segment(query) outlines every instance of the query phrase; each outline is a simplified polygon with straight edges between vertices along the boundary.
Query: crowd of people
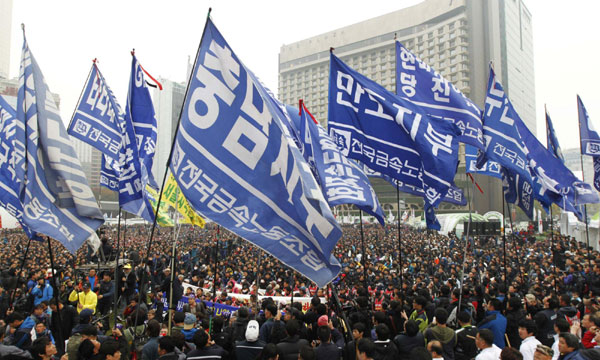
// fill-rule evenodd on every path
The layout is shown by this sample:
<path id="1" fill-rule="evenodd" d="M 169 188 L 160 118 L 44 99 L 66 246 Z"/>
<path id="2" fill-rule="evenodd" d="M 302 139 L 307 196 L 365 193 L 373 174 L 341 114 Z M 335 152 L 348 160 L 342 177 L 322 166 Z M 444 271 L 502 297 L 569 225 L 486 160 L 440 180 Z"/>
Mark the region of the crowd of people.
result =
<path id="1" fill-rule="evenodd" d="M 271 256 L 213 223 L 203 229 L 184 225 L 178 232 L 168 228 L 158 229 L 148 250 L 149 226 L 104 227 L 100 230 L 101 250 L 95 254 L 86 245 L 74 255 L 52 240 L 53 268 L 51 264 L 47 242 L 29 241 L 21 230 L 2 230 L 3 250 L 0 255 L 0 357 L 10 359 L 46 359 L 82 360 L 93 359 L 196 360 L 213 359 L 325 360 L 476 359 L 600 359 L 600 257 L 597 251 L 560 234 L 536 236 L 524 233 L 503 237 L 460 237 L 406 227 L 365 225 L 362 238 L 360 225 L 343 226 L 343 236 L 333 251 L 343 270 L 329 287 L 321 289 Z M 214 309 L 225 305 L 231 312 L 221 313 Z"/>

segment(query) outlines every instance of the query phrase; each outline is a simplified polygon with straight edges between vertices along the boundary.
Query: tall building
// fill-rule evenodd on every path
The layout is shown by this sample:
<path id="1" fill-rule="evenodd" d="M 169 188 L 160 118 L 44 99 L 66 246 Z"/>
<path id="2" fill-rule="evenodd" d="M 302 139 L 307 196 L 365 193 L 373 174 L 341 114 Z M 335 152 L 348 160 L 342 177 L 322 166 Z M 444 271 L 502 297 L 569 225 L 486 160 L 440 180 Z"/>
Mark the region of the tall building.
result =
<path id="1" fill-rule="evenodd" d="M 183 104 L 186 88 L 186 83 L 179 83 L 163 78 L 157 79 L 163 86 L 163 90 L 155 88 L 153 92 L 153 102 L 157 119 L 157 131 L 158 135 L 153 166 L 152 171 L 155 179 L 160 186 L 165 170 L 180 113 Z"/>
<path id="2" fill-rule="evenodd" d="M 335 54 L 353 68 L 379 83 L 392 92 L 395 88 L 395 38 L 445 77 L 483 109 L 488 79 L 488 65 L 491 61 L 496 73 L 521 117 L 532 132 L 536 134 L 535 97 L 533 69 L 533 48 L 531 15 L 522 0 L 426 0 L 416 5 L 293 43 L 281 47 L 279 57 L 279 97 L 284 103 L 294 105 L 300 98 L 304 99 L 311 112 L 323 123 L 327 119 L 329 63 L 329 48 L 335 48 Z M 480 212 L 501 209 L 501 183 L 495 179 L 480 176 L 476 179 L 486 194 L 473 196 L 473 206 Z M 395 189 L 379 185 L 377 191 L 381 202 L 395 202 Z M 468 185 L 463 170 L 459 170 L 456 181 L 457 185 L 463 188 Z"/>
<path id="3" fill-rule="evenodd" d="M 0 78 L 9 78 L 10 55 L 11 45 L 12 10 L 12 0 L 0 0 Z"/>
<path id="4" fill-rule="evenodd" d="M 583 156 L 582 160 L 581 155 L 580 148 L 573 148 L 569 149 L 563 150 L 563 155 L 567 168 L 573 172 L 575 176 L 582 180 L 584 179 L 588 183 L 593 183 L 594 175 L 594 171 L 593 158 L 589 156 Z M 582 175 L 582 161 L 584 167 L 583 178 Z"/>

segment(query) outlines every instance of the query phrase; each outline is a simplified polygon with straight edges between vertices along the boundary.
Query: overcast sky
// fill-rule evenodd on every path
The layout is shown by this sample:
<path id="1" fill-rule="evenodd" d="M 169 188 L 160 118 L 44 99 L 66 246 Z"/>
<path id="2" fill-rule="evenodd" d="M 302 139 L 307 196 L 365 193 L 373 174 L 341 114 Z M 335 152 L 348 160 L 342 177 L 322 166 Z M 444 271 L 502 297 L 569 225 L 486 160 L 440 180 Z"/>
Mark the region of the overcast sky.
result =
<path id="1" fill-rule="evenodd" d="M 63 120 L 68 124 L 94 57 L 99 59 L 99 67 L 123 106 L 125 101 L 131 61 L 129 53 L 133 47 L 141 64 L 155 77 L 160 76 L 177 81 L 185 81 L 188 56 L 195 56 L 209 6 L 213 8 L 211 17 L 238 57 L 273 90 L 277 92 L 278 56 L 280 46 L 418 3 L 418 0 L 323 1 L 307 0 L 301 2 L 283 1 L 241 1 L 232 0 L 210 1 L 80 1 L 14 0 L 13 7 L 11 75 L 17 77 L 22 46 L 21 23 L 25 23 L 30 48 L 37 60 L 52 91 L 60 94 Z M 576 100 L 576 93 L 580 94 L 596 128 L 600 130 L 600 78 L 598 66 L 600 62 L 600 45 L 597 14 L 600 9 L 600 2 L 587 0 L 527 0 L 526 4 L 533 15 L 537 122 L 538 136 L 545 145 L 544 106 L 546 102 L 563 149 L 579 146 Z"/>

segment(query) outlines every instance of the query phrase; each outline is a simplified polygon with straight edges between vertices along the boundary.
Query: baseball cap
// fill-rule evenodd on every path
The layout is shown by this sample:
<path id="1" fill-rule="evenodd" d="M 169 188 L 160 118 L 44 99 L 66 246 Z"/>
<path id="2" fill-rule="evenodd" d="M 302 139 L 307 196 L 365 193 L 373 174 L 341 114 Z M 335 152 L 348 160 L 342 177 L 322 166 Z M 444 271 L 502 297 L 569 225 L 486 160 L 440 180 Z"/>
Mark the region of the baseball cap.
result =
<path id="1" fill-rule="evenodd" d="M 130 264 L 126 264 L 125 266 L 124 264 L 124 269 L 131 269 L 132 268 Z"/>
<path id="2" fill-rule="evenodd" d="M 319 327 L 322 326 L 327 326 L 328 324 L 328 320 L 329 320 L 327 315 L 323 315 L 318 318 L 317 324 Z"/>
<path id="3" fill-rule="evenodd" d="M 185 314 L 184 325 L 184 330 L 191 330 L 194 326 L 196 321 L 196 317 L 192 314 L 191 313 L 187 313 Z"/>
<path id="4" fill-rule="evenodd" d="M 536 297 L 532 294 L 527 294 L 526 293 L 525 298 L 528 302 L 532 302 L 536 300 Z"/>
<path id="5" fill-rule="evenodd" d="M 257 321 L 256 320 L 252 320 L 248 322 L 248 323 L 245 335 L 247 341 L 250 342 L 254 342 L 258 340 L 259 332 L 259 325 Z"/>
<path id="6" fill-rule="evenodd" d="M 85 289 L 89 289 L 91 286 L 89 282 L 83 282 L 82 287 Z"/>

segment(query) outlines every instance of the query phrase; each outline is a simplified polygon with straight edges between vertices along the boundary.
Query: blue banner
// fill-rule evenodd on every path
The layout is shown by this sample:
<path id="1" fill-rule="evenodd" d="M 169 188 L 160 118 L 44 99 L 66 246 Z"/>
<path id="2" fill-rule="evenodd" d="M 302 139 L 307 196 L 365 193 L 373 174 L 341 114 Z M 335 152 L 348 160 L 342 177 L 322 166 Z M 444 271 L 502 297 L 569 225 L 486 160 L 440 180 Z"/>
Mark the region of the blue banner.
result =
<path id="1" fill-rule="evenodd" d="M 122 111 L 113 107 L 113 102 L 109 101 L 112 93 L 106 84 L 96 64 L 94 64 L 91 71 L 74 114 L 68 130 L 68 134 L 92 146 L 113 159 L 119 159 L 122 142 L 122 133 L 119 115 Z"/>
<path id="2" fill-rule="evenodd" d="M 502 178 L 501 167 L 497 162 L 492 161 L 488 161 L 483 164 L 481 168 L 477 167 L 477 162 L 478 154 L 479 150 L 471 145 L 465 144 L 465 152 L 466 172 L 471 173 L 489 176 L 501 179 Z"/>
<path id="3" fill-rule="evenodd" d="M 458 126 L 461 131 L 458 141 L 468 144 L 482 150 L 484 144 L 482 131 L 481 110 L 454 85 L 449 82 L 439 73 L 421 60 L 399 42 L 396 42 L 396 94 L 420 107 L 430 116 L 452 122 Z"/>
<path id="4" fill-rule="evenodd" d="M 422 188 L 418 188 L 412 185 L 406 184 L 398 180 L 393 179 L 388 176 L 375 171 L 369 168 L 365 165 L 363 165 L 363 170 L 365 174 L 369 177 L 376 177 L 381 178 L 387 181 L 400 190 L 398 191 L 418 196 L 425 198 L 425 193 Z M 455 186 L 451 186 L 445 196 L 443 197 L 442 202 L 445 202 L 457 205 L 464 206 L 467 204 L 467 200 L 464 194 L 463 190 Z"/>
<path id="5" fill-rule="evenodd" d="M 228 318 L 235 312 L 240 308 L 238 307 L 219 303 L 215 303 L 208 301 L 203 301 L 207 307 L 210 315 L 214 316 L 218 316 Z M 176 311 L 180 312 L 184 310 L 184 306 L 189 303 L 188 297 L 184 296 L 178 301 L 176 307 Z M 168 309 L 168 300 L 165 294 L 161 299 L 165 309 Z"/>
<path id="6" fill-rule="evenodd" d="M 600 160 L 596 157 L 600 156 L 600 135 L 595 131 L 586 109 L 579 95 L 577 96 L 580 136 L 580 147 L 582 155 L 594 156 L 594 187 L 600 192 Z M 583 169 L 582 171 L 582 177 L 583 175 Z"/>
<path id="7" fill-rule="evenodd" d="M 428 229 L 436 230 L 438 231 L 442 228 L 435 214 L 434 208 L 426 203 L 424 205 L 425 211 L 425 215 L 426 225 Z"/>
<path id="8" fill-rule="evenodd" d="M 330 134 L 345 155 L 349 158 L 356 159 L 374 170 L 411 185 L 424 189 L 428 203 L 436 207 L 453 183 L 458 161 L 458 136 L 461 132 L 456 125 L 448 121 L 428 117 L 421 108 L 391 93 L 380 85 L 355 71 L 331 53 L 330 63 L 328 126 Z"/>
<path id="9" fill-rule="evenodd" d="M 20 201 L 19 196 L 22 183 L 22 179 L 17 177 L 17 167 L 19 167 L 19 173 L 25 173 L 25 148 L 24 141 L 25 135 L 24 128 L 17 125 L 16 112 L 0 94 L 0 189 L 0 205 L 7 210 L 7 212 L 17 219 L 28 237 L 40 240 L 23 221 L 23 206 Z"/>
<path id="10" fill-rule="evenodd" d="M 152 173 L 152 169 L 157 137 L 157 122 L 153 105 L 149 90 L 146 84 L 143 70 L 135 55 L 132 55 L 132 64 L 125 115 L 126 120 L 131 119 L 137 139 L 137 143 L 141 164 L 142 182 L 155 188 L 159 188 Z"/>
<path id="11" fill-rule="evenodd" d="M 153 222 L 154 214 L 143 190 L 146 184 L 142 171 L 142 165 L 140 161 L 136 135 L 131 118 L 124 114 L 97 65 L 94 64 L 69 129 L 69 134 L 93 146 L 113 161 L 113 181 L 115 175 L 118 179 L 119 203 L 124 210 L 141 217 L 148 221 Z M 106 178 L 101 178 L 102 186 L 111 180 Z M 105 166 L 105 175 L 108 173 Z"/>
<path id="12" fill-rule="evenodd" d="M 102 158 L 100 172 L 100 185 L 105 187 L 113 191 L 119 191 L 119 177 L 118 179 L 119 167 L 118 162 L 102 154 Z"/>
<path id="13" fill-rule="evenodd" d="M 305 159 L 314 169 L 314 173 L 330 206 L 345 204 L 353 204 L 360 209 L 377 218 L 381 225 L 385 226 L 384 214 L 376 195 L 367 177 L 354 161 L 347 159 L 341 152 L 323 127 L 315 121 L 305 108 L 302 102 L 300 118 L 302 122 L 300 130 L 300 137 L 303 142 L 303 154 Z"/>
<path id="14" fill-rule="evenodd" d="M 545 111 L 547 142 L 547 148 L 555 157 L 559 159 L 564 163 L 564 159 L 558 140 L 556 136 L 550 116 L 547 110 Z"/>
<path id="15" fill-rule="evenodd" d="M 47 235 L 59 241 L 74 254 L 82 244 L 104 221 L 95 198 L 91 190 L 53 99 L 39 67 L 28 47 L 26 39 L 24 39 L 17 104 L 17 126 L 25 129 L 23 141 L 26 151 L 26 167 L 17 167 L 17 178 L 23 179 L 20 195 L 20 200 L 23 205 L 23 221 L 33 231 Z"/>
<path id="16" fill-rule="evenodd" d="M 580 139 L 580 146 L 582 155 L 596 156 L 600 156 L 600 135 L 595 130 L 593 126 L 588 113 L 579 95 L 577 95 L 578 115 L 579 119 Z"/>
<path id="17" fill-rule="evenodd" d="M 176 138 L 170 168 L 182 192 L 195 210 L 266 251 L 322 287 L 336 277 L 342 267 L 331 254 L 342 233 L 309 167 L 294 142 L 283 117 L 284 107 L 276 102 L 248 69 L 244 67 L 212 22 L 208 19 L 183 107 L 182 117 Z"/>

